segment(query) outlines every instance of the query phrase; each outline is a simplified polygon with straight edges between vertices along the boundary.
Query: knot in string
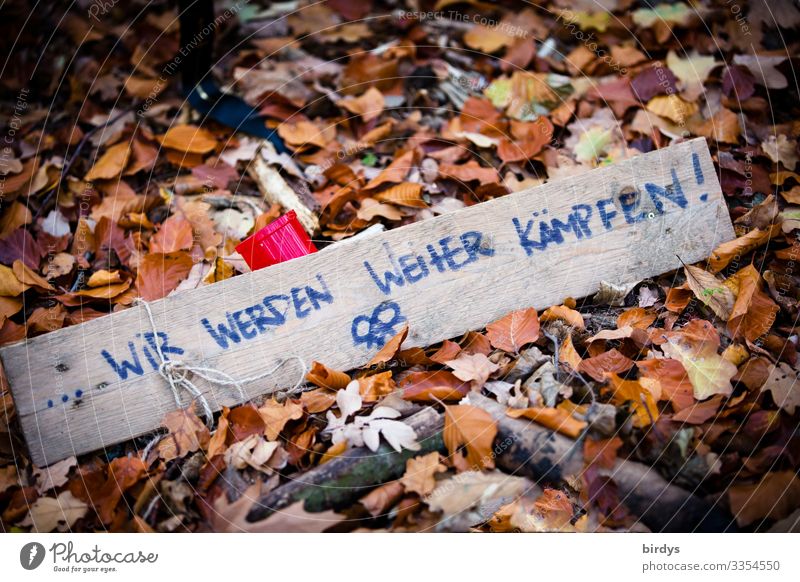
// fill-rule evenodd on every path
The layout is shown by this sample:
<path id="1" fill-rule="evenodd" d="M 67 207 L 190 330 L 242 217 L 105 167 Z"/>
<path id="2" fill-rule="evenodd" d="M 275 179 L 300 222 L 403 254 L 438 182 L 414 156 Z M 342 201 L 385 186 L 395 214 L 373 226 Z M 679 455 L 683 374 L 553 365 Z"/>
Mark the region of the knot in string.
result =
<path id="1" fill-rule="evenodd" d="M 177 406 L 182 409 L 184 406 L 181 400 L 181 391 L 186 391 L 200 404 L 209 427 L 213 425 L 213 412 L 208 401 L 200 389 L 193 381 L 193 377 L 199 377 L 211 384 L 222 387 L 235 387 L 238 392 L 242 402 L 248 399 L 243 385 L 267 378 L 272 375 L 286 363 L 295 359 L 300 365 L 302 374 L 292 388 L 286 391 L 289 394 L 296 392 L 302 385 L 307 373 L 307 366 L 300 356 L 291 355 L 280 361 L 270 369 L 250 377 L 236 378 L 223 371 L 211 367 L 195 365 L 179 360 L 170 360 L 164 354 L 158 341 L 154 343 L 160 363 L 157 370 L 160 376 L 166 381 L 170 388 Z M 137 298 L 137 303 L 143 306 L 150 322 L 154 336 L 158 333 L 153 314 L 148 302 Z"/>

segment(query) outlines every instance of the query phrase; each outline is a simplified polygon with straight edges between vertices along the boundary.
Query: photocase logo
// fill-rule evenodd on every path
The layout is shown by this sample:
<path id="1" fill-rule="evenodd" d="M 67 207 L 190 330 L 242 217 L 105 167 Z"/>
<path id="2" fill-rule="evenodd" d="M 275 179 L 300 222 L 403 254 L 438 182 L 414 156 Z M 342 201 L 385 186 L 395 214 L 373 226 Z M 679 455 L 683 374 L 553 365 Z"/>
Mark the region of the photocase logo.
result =
<path id="1" fill-rule="evenodd" d="M 23 546 L 20 552 L 20 562 L 23 568 L 27 570 L 33 570 L 40 566 L 45 557 L 45 549 L 43 545 L 37 542 L 30 542 Z"/>

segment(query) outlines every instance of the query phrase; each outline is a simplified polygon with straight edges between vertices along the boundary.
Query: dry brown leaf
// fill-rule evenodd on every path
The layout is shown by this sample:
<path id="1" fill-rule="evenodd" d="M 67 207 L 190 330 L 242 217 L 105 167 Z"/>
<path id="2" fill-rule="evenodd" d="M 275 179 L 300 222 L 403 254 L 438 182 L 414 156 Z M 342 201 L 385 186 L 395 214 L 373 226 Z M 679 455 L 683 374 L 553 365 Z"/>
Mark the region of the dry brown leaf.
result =
<path id="1" fill-rule="evenodd" d="M 399 350 L 408 333 L 408 324 L 405 324 L 402 329 L 381 348 L 376 354 L 364 367 L 368 368 L 388 361 L 394 358 Z"/>
<path id="2" fill-rule="evenodd" d="M 87 288 L 75 292 L 75 296 L 97 299 L 111 300 L 119 296 L 130 288 L 132 281 L 128 280 L 120 283 Z"/>
<path id="3" fill-rule="evenodd" d="M 279 434 L 290 420 L 295 420 L 300 419 L 303 415 L 303 405 L 290 400 L 280 403 L 273 399 L 264 402 L 262 406 L 258 408 L 258 412 L 263 420 L 265 425 L 264 434 L 268 440 L 273 441 L 277 439 Z"/>
<path id="4" fill-rule="evenodd" d="M 454 406 L 445 406 L 445 421 L 443 433 L 443 439 L 452 457 L 457 454 L 462 445 L 466 450 L 466 461 L 470 470 L 490 469 L 494 467 L 494 455 L 492 451 L 493 442 L 497 433 L 497 423 L 487 411 L 471 405 L 458 405 Z"/>
<path id="5" fill-rule="evenodd" d="M 12 269 L 4 265 L 0 264 L 0 296 L 5 297 L 15 297 L 27 290 L 29 286 L 22 283 L 17 277 Z"/>
<path id="6" fill-rule="evenodd" d="M 42 494 L 61 486 L 67 483 L 70 470 L 78 465 L 75 455 L 44 468 L 34 468 L 34 472 L 37 482 L 37 490 Z"/>
<path id="7" fill-rule="evenodd" d="M 92 182 L 98 180 L 106 180 L 118 177 L 122 172 L 127 164 L 130 154 L 130 143 L 126 142 L 121 142 L 108 148 L 101 158 L 96 162 L 84 177 L 87 182 Z"/>
<path id="8" fill-rule="evenodd" d="M 709 271 L 718 272 L 728 265 L 733 258 L 739 256 L 743 256 L 781 233 L 781 225 L 777 224 L 772 226 L 769 230 L 763 231 L 757 228 L 752 230 L 746 234 L 731 241 L 721 244 L 712 252 L 708 262 Z"/>
<path id="9" fill-rule="evenodd" d="M 499 365 L 489 360 L 487 356 L 479 353 L 473 354 L 463 352 L 455 359 L 444 363 L 453 370 L 453 374 L 458 378 L 464 381 L 472 381 L 474 389 L 480 389 L 486 382 L 491 374 L 495 372 L 499 369 Z"/>
<path id="10" fill-rule="evenodd" d="M 302 393 L 300 397 L 301 402 L 307 411 L 311 414 L 327 411 L 336 401 L 336 393 L 323 389 L 319 389 Z"/>
<path id="11" fill-rule="evenodd" d="M 162 426 L 166 427 L 168 432 L 157 445 L 159 455 L 165 462 L 208 447 L 210 440 L 210 433 L 208 428 L 197 416 L 191 406 L 185 409 L 180 409 L 169 412 L 162 421 Z"/>
<path id="12" fill-rule="evenodd" d="M 800 385 L 798 385 L 798 376 L 796 371 L 791 366 L 781 361 L 777 366 L 773 366 L 765 383 L 761 388 L 761 392 L 769 391 L 776 405 L 787 412 L 788 414 L 793 415 L 800 404 Z"/>
<path id="13" fill-rule="evenodd" d="M 427 208 L 428 204 L 422 199 L 422 184 L 406 182 L 394 185 L 383 191 L 373 196 L 374 199 L 379 201 L 402 206 L 421 208 Z"/>
<path id="14" fill-rule="evenodd" d="M 557 432 L 576 439 L 587 426 L 586 422 L 575 419 L 569 412 L 561 408 L 531 407 L 532 408 L 518 409 L 511 408 L 507 410 L 507 416 L 514 418 L 527 418 Z"/>
<path id="15" fill-rule="evenodd" d="M 539 321 L 536 310 L 531 308 L 512 312 L 500 319 L 486 326 L 486 334 L 494 347 L 516 354 L 526 344 L 536 341 L 539 336 Z"/>
<path id="16" fill-rule="evenodd" d="M 655 400 L 651 392 L 638 381 L 634 380 L 623 380 L 615 374 L 609 374 L 611 385 L 603 388 L 603 393 L 608 394 L 614 404 L 618 406 L 629 405 L 634 413 L 634 421 L 636 426 L 643 428 L 649 426 L 659 418 L 659 412 Z"/>
<path id="17" fill-rule="evenodd" d="M 354 97 L 346 98 L 337 102 L 338 106 L 343 108 L 354 114 L 360 116 L 366 124 L 380 116 L 384 108 L 384 97 L 380 90 L 374 87 L 370 87 L 365 93 L 358 97 Z"/>
<path id="18" fill-rule="evenodd" d="M 411 169 L 415 164 L 415 157 L 414 150 L 409 150 L 401 155 L 396 157 L 381 173 L 370 181 L 364 188 L 364 190 L 372 190 L 384 184 L 391 183 L 395 184 L 403 182 Z"/>
<path id="19" fill-rule="evenodd" d="M 424 497 L 432 493 L 436 486 L 435 474 L 448 470 L 440 461 L 440 457 L 439 452 L 435 451 L 425 455 L 408 459 L 406 463 L 406 472 L 400 480 L 406 491 L 416 493 L 422 497 Z"/>
<path id="20" fill-rule="evenodd" d="M 548 322 L 560 319 L 566 321 L 569 325 L 578 329 L 584 329 L 585 325 L 583 317 L 579 312 L 564 305 L 553 306 L 545 310 L 539 317 L 539 322 Z"/>
<path id="21" fill-rule="evenodd" d="M 228 502 L 224 494 L 213 503 L 213 509 L 211 517 L 211 527 L 213 532 L 280 533 L 319 533 L 343 521 L 346 517 L 331 511 L 327 511 L 316 513 L 310 513 L 304 510 L 304 501 L 297 502 L 283 509 L 277 511 L 261 521 L 255 522 L 246 521 L 248 514 L 260 497 L 261 483 L 257 482 L 244 492 L 238 500 L 232 503 Z"/>
<path id="22" fill-rule="evenodd" d="M 312 364 L 311 369 L 306 376 L 306 380 L 317 386 L 333 390 L 337 390 L 345 388 L 351 379 L 346 373 L 336 370 L 331 369 L 315 360 Z"/>
<path id="23" fill-rule="evenodd" d="M 413 372 L 403 377 L 400 384 L 403 391 L 403 398 L 415 402 L 433 402 L 437 400 L 448 401 L 459 401 L 470 391 L 470 383 L 462 381 L 449 371 L 443 370 L 431 371 Z"/>
<path id="24" fill-rule="evenodd" d="M 731 511 L 740 526 L 746 526 L 765 518 L 780 519 L 792 513 L 800 504 L 800 480 L 792 469 L 787 471 L 767 473 L 758 484 L 730 485 L 727 490 Z"/>
<path id="25" fill-rule="evenodd" d="M 388 371 L 358 378 L 359 390 L 364 403 L 370 403 L 375 402 L 382 397 L 391 393 L 396 389 L 396 385 L 392 377 L 392 371 Z"/>
<path id="26" fill-rule="evenodd" d="M 190 125 L 171 126 L 166 133 L 157 138 L 164 148 L 175 150 L 184 154 L 205 154 L 210 152 L 215 149 L 217 145 L 217 141 L 209 131 L 203 128 Z"/>
<path id="27" fill-rule="evenodd" d="M 136 282 L 136 287 L 141 297 L 148 302 L 164 297 L 177 287 L 180 282 L 188 276 L 193 264 L 191 256 L 185 252 L 180 252 L 164 254 L 158 253 L 153 253 L 146 255 L 139 266 Z"/>
<path id="28" fill-rule="evenodd" d="M 657 320 L 657 313 L 648 312 L 643 308 L 639 307 L 635 307 L 627 310 L 620 314 L 617 319 L 617 328 L 632 327 L 642 329 L 647 329 Z"/>
<path id="29" fill-rule="evenodd" d="M 684 269 L 685 271 L 688 285 L 697 298 L 711 309 L 720 319 L 727 321 L 729 318 L 734 305 L 735 299 L 733 292 L 724 284 L 723 280 L 714 275 L 700 268 L 690 265 L 686 265 Z"/>
<path id="30" fill-rule="evenodd" d="M 13 272 L 16 277 L 23 285 L 36 288 L 42 291 L 54 291 L 54 289 L 47 280 L 27 266 L 22 260 L 16 260 L 13 264 Z"/>
<path id="31" fill-rule="evenodd" d="M 91 288 L 100 287 L 121 283 L 122 281 L 119 271 L 98 270 L 92 274 L 86 283 L 87 286 Z"/>
<path id="32" fill-rule="evenodd" d="M 73 495 L 71 491 L 67 490 L 59 494 L 57 498 L 47 497 L 41 497 L 35 501 L 26 517 L 19 525 L 26 526 L 32 526 L 34 531 L 41 533 L 46 533 L 54 531 L 68 531 L 75 523 L 79 519 L 85 515 L 88 509 L 88 505 Z"/>
<path id="33" fill-rule="evenodd" d="M 156 233 L 150 238 L 150 252 L 155 253 L 169 253 L 184 250 L 190 250 L 194 242 L 193 235 L 193 231 L 191 223 L 178 213 L 171 216 L 164 222 Z"/>

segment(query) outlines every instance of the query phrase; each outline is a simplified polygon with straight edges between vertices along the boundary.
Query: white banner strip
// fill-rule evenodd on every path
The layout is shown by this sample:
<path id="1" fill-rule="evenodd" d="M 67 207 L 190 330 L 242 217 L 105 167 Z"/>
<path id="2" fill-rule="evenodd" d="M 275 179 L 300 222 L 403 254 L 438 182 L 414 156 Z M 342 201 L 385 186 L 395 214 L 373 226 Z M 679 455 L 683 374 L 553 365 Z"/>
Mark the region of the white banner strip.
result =
<path id="1" fill-rule="evenodd" d="M 376 534 L 208 534 L 204 535 L 136 534 L 24 534 L 0 536 L 0 565 L 5 580 L 55 580 L 92 578 L 119 581 L 168 580 L 201 581 L 250 579 L 254 576 L 277 581 L 320 579 L 329 582 L 347 582 L 385 580 L 437 580 L 440 575 L 449 580 L 573 580 L 586 578 L 592 580 L 755 580 L 762 581 L 797 580 L 800 573 L 797 544 L 799 538 L 788 534 L 633 534 L 608 535 L 524 534 L 513 535 L 439 534 L 435 536 Z"/>

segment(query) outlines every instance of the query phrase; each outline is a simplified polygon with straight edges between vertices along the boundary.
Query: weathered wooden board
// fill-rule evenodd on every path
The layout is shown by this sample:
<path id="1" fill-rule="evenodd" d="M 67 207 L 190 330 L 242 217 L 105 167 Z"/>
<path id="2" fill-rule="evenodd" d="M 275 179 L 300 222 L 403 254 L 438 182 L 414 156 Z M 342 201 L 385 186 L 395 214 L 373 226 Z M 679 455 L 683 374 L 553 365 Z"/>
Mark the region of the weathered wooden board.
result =
<path id="1" fill-rule="evenodd" d="M 155 337 L 143 307 L 137 307 L 4 348 L 0 351 L 32 458 L 39 466 L 151 432 L 176 402 L 156 370 L 155 342 L 162 344 L 169 357 L 216 368 L 240 377 L 255 375 L 291 354 L 346 370 L 363 364 L 407 321 L 411 328 L 405 347 L 426 345 L 481 327 L 515 309 L 531 306 L 542 308 L 558 303 L 568 296 L 583 297 L 596 292 L 601 280 L 619 283 L 635 281 L 680 267 L 679 256 L 686 264 L 705 259 L 716 245 L 735 236 L 704 139 L 694 140 L 575 177 L 557 181 L 419 223 L 346 244 L 244 276 L 175 295 L 151 304 L 158 331 Z M 245 386 L 250 397 L 294 385 L 301 373 L 300 365 L 292 361 L 269 379 Z M 204 394 L 214 408 L 235 403 L 239 397 L 235 391 L 203 385 Z"/>

